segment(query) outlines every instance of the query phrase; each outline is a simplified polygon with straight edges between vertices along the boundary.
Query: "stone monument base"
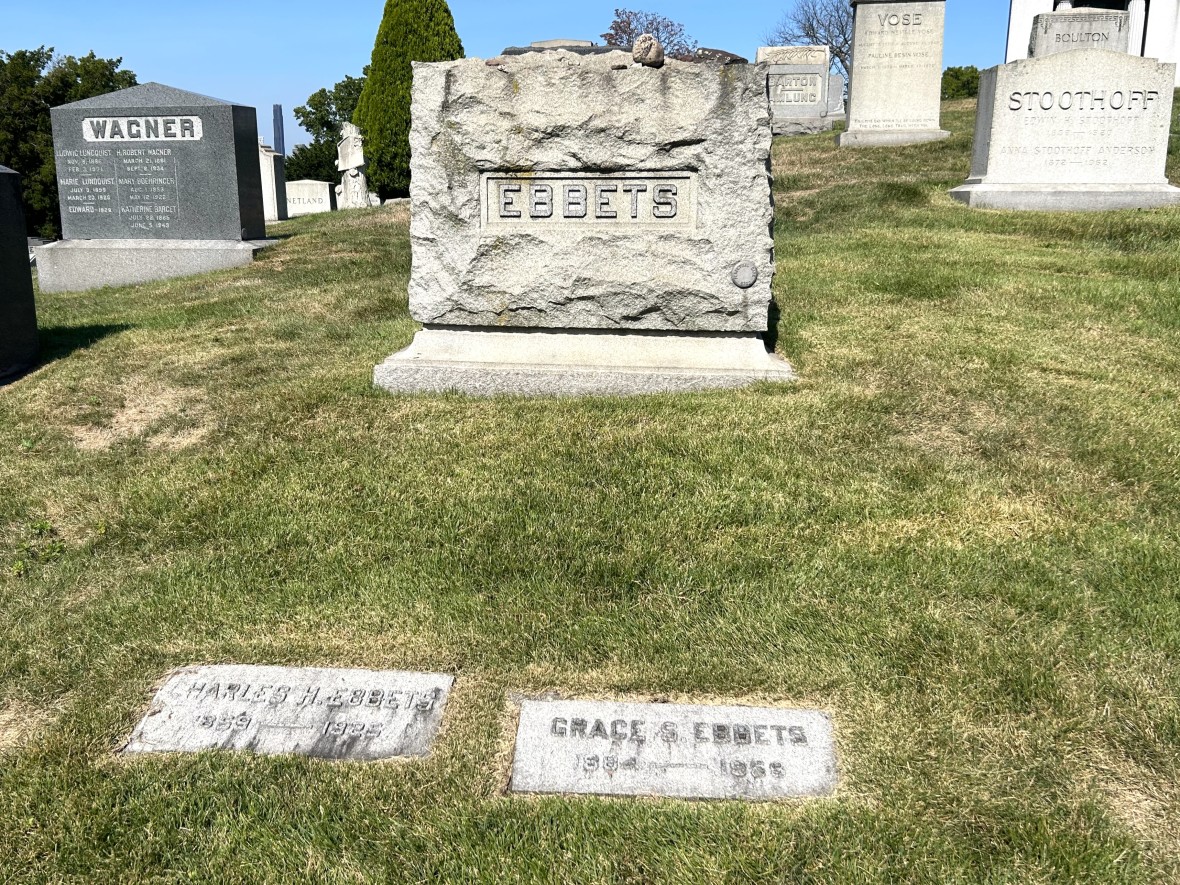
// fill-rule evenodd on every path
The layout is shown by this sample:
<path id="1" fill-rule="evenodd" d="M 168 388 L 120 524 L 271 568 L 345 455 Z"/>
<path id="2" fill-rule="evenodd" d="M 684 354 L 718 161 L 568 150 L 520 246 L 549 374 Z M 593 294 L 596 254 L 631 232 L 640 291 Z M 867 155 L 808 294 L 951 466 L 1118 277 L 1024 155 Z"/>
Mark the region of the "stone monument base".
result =
<path id="1" fill-rule="evenodd" d="M 40 291 L 48 293 L 82 291 L 109 286 L 131 285 L 249 265 L 255 252 L 275 241 L 112 239 L 64 240 L 35 249 Z"/>
<path id="2" fill-rule="evenodd" d="M 541 396 L 624 395 L 740 387 L 758 381 L 792 381 L 797 377 L 789 363 L 766 350 L 762 337 L 755 333 L 686 333 L 633 331 L 459 328 L 435 326 L 419 331 L 410 345 L 374 368 L 374 385 L 393 392 L 443 392 L 452 390 L 479 396 L 502 394 Z"/>
<path id="3" fill-rule="evenodd" d="M 775 121 L 772 127 L 772 133 L 776 136 L 787 136 L 810 135 L 831 131 L 834 125 L 834 118 L 814 118 L 808 119 L 804 118 Z"/>
<path id="4" fill-rule="evenodd" d="M 837 146 L 842 147 L 856 148 L 867 147 L 887 147 L 911 145 L 939 141 L 950 137 L 950 131 L 938 129 L 922 129 L 920 130 L 848 130 L 837 135 Z"/>
<path id="5" fill-rule="evenodd" d="M 1004 184 L 970 181 L 948 192 L 953 198 L 973 208 L 1038 211 L 1093 211 L 1156 208 L 1180 205 L 1180 189 L 1166 184 L 1144 185 L 1118 184 Z"/>

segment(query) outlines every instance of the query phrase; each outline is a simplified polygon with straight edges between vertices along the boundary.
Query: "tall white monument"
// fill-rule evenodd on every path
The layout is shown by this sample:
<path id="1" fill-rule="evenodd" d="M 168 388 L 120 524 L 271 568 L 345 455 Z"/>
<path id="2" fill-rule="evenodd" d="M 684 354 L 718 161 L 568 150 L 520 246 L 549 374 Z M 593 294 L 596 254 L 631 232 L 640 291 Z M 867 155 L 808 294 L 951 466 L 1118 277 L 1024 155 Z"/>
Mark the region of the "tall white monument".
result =
<path id="1" fill-rule="evenodd" d="M 1011 0 L 1008 39 L 1005 61 L 1009 62 L 1027 58 L 1034 17 L 1056 11 L 1076 10 L 1095 6 L 1104 11 L 1127 11 L 1130 15 L 1129 52 L 1133 55 L 1157 59 L 1166 63 L 1180 63 L 1180 0 L 1092 0 L 1092 4 L 1082 0 Z M 1180 78 L 1175 85 L 1180 86 Z"/>

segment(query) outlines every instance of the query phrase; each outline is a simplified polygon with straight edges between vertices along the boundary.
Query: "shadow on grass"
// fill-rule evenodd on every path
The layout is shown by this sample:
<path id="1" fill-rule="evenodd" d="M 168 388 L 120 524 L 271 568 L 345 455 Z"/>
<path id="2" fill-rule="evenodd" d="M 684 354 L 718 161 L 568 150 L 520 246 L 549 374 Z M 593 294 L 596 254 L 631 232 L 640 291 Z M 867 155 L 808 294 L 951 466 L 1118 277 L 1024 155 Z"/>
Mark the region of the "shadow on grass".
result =
<path id="1" fill-rule="evenodd" d="M 42 327 L 39 331 L 40 357 L 36 367 L 43 366 L 68 356 L 76 351 L 85 349 L 111 335 L 131 329 L 132 325 L 124 324 L 105 325 L 60 326 Z"/>

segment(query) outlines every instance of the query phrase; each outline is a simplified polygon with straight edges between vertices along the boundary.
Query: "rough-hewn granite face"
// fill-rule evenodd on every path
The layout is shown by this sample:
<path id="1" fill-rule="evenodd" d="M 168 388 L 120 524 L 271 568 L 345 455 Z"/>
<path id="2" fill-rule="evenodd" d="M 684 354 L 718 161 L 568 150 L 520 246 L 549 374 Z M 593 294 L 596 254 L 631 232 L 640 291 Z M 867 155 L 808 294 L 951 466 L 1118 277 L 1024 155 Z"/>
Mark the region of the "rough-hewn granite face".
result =
<path id="1" fill-rule="evenodd" d="M 580 56 L 562 50 L 514 57 L 492 66 L 480 59 L 414 65 L 411 313 L 422 324 L 454 326 L 765 332 L 773 271 L 772 209 L 769 166 L 771 135 L 764 66 L 667 63 L 660 69 L 633 66 L 629 53 Z"/>

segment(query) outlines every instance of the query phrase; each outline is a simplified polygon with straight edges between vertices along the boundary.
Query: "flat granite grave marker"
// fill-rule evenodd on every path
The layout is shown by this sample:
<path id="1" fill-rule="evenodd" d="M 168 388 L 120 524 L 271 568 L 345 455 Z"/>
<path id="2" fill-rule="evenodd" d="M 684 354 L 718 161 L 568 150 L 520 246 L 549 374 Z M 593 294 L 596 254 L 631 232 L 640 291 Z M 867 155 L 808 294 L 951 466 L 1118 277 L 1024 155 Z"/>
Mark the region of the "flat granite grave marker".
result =
<path id="1" fill-rule="evenodd" d="M 40 287 L 46 292 L 79 291 L 107 285 L 124 285 L 250 264 L 265 230 L 255 110 L 153 82 L 53 108 L 51 114 L 64 240 L 37 249 Z"/>
<path id="2" fill-rule="evenodd" d="M 20 175 L 7 167 L 0 166 L 0 382 L 18 375 L 36 362 L 38 354 L 38 334 L 34 295 L 30 270 L 27 232 L 22 208 Z"/>
<path id="3" fill-rule="evenodd" d="M 1078 50 L 996 66 L 982 73 L 971 173 L 965 184 L 950 191 L 951 196 L 973 207 L 1024 210 L 1079 211 L 1169 206 L 1180 203 L 1180 190 L 1167 182 L 1166 167 L 1176 66 L 1127 54 L 1098 50 Z"/>
<path id="4" fill-rule="evenodd" d="M 217 665 L 185 668 L 174 672 L 156 695 L 146 716 L 135 730 L 123 753 L 192 752 L 214 749 L 248 751 L 266 755 L 295 754 L 340 761 L 373 761 L 402 756 L 427 756 L 439 729 L 454 677 L 442 674 L 344 669 Z"/>
<path id="5" fill-rule="evenodd" d="M 375 368 L 374 382 L 389 391 L 460 391 L 477 394 L 620 394 L 738 386 L 758 380 L 791 380 L 794 375 L 787 362 L 768 353 L 762 335 L 767 329 L 774 266 L 769 161 L 771 137 L 765 66 L 687 63 L 668 58 L 661 68 L 633 65 L 631 54 L 614 51 L 586 56 L 559 49 L 502 57 L 494 67 L 479 59 L 414 64 L 411 202 L 412 273 L 409 289 L 410 314 L 424 326 L 410 346 Z"/>
<path id="6" fill-rule="evenodd" d="M 942 65 L 946 0 L 852 0 L 854 8 L 854 35 L 847 129 L 836 138 L 841 147 L 899 146 L 946 139 L 951 134 L 940 127 Z"/>
<path id="7" fill-rule="evenodd" d="M 837 785 L 837 768 L 832 722 L 826 714 L 814 710 L 573 700 L 527 700 L 522 703 L 509 790 L 518 793 L 560 793 L 712 799 L 768 800 L 832 795 Z"/>
<path id="8" fill-rule="evenodd" d="M 1029 49 L 1029 57 L 1044 57 L 1061 52 L 1079 49 L 1101 49 L 1123 53 L 1130 52 L 1130 12 L 1085 8 L 1040 14 L 1034 17 Z"/>

